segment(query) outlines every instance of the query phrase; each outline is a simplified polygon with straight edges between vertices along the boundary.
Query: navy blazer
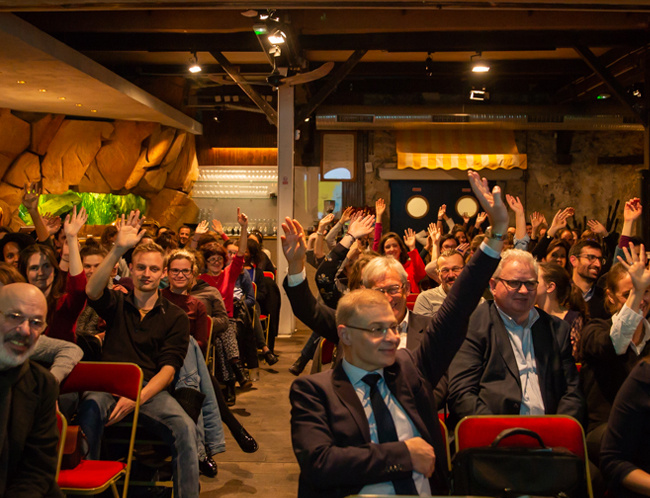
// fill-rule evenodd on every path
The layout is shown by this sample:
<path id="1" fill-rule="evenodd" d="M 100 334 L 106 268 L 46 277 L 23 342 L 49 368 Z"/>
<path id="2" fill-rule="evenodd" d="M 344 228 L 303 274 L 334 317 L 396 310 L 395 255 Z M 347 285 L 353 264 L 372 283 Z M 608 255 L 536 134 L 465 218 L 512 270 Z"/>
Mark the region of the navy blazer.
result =
<path id="1" fill-rule="evenodd" d="M 368 421 L 359 398 L 340 364 L 335 369 L 296 379 L 291 387 L 290 398 L 292 406 L 292 444 L 301 469 L 298 497 L 343 497 L 357 493 L 366 485 L 410 476 L 412 471 L 411 458 L 404 442 L 371 443 Z M 476 306 L 498 262 L 479 250 L 462 272 L 437 315 L 431 319 L 425 330 L 418 334 L 420 345 L 415 350 L 401 349 L 397 351 L 396 362 L 383 370 L 387 386 L 411 419 L 423 439 L 433 446 L 436 456 L 435 472 L 430 480 L 432 494 L 446 494 L 448 473 L 445 450 L 441 434 L 433 392 L 433 387 L 443 375 L 457 350 L 463 342 L 471 312 Z"/>
<path id="2" fill-rule="evenodd" d="M 449 368 L 449 408 L 455 422 L 465 416 L 485 414 L 519 414 L 522 397 L 522 392 L 519 371 L 507 330 L 494 302 L 487 302 L 480 305 L 472 315 L 466 339 Z M 540 317 L 532 326 L 532 336 L 540 388 L 546 414 L 563 414 L 572 416 L 582 423 L 586 412 L 586 402 L 579 387 L 578 374 L 572 354 L 569 327 L 567 323 L 538 309 Z"/>

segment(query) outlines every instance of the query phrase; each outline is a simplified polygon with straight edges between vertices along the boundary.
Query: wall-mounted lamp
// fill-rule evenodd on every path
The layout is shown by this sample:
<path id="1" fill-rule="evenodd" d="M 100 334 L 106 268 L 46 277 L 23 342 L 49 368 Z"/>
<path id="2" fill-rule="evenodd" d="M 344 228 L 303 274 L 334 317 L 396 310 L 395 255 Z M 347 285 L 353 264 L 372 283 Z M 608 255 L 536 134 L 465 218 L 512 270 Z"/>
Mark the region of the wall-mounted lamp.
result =
<path id="1" fill-rule="evenodd" d="M 485 73 L 489 71 L 490 67 L 488 63 L 481 58 L 482 52 L 477 52 L 476 54 L 470 57 L 472 64 L 472 72 L 477 73 Z"/>
<path id="2" fill-rule="evenodd" d="M 201 72 L 202 69 L 198 62 L 198 57 L 196 52 L 195 51 L 189 61 L 189 65 L 188 70 L 189 72 L 194 74 L 200 72 Z"/>

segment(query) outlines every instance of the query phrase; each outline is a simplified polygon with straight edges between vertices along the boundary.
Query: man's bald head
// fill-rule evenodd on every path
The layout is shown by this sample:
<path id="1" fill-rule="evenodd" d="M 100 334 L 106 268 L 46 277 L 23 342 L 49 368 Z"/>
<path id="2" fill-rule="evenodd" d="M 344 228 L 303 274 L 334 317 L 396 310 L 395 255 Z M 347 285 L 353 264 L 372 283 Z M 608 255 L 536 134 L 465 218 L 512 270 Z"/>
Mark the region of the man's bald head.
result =
<path id="1" fill-rule="evenodd" d="M 35 286 L 25 283 L 14 283 L 3 286 L 0 290 L 0 370 L 5 370 L 20 365 L 28 359 L 32 352 L 40 335 L 46 327 L 47 309 L 47 301 L 42 292 Z"/>

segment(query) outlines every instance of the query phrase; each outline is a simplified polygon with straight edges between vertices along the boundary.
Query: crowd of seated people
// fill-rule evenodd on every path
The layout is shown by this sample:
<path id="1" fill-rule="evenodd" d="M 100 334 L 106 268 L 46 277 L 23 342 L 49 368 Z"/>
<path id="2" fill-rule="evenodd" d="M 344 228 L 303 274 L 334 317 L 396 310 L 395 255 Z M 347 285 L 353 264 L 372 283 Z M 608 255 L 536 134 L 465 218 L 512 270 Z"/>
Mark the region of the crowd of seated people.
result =
<path id="1" fill-rule="evenodd" d="M 642 208 L 638 198 L 625 202 L 620 235 L 593 219 L 579 231 L 572 206 L 557 210 L 549 227 L 543 213 L 533 212 L 529 223 L 520 198 L 489 191 L 476 175 L 469 178 L 484 210 L 457 223 L 444 204 L 420 234 L 408 227 L 403 236 L 384 231 L 381 220 L 388 206 L 379 198 L 373 209 L 345 209 L 325 216 L 310 236 L 296 219 L 285 219 L 282 242 L 289 274 L 278 276 L 295 313 L 313 332 L 290 371 L 300 377 L 323 338 L 339 346 L 330 373 L 340 380 L 357 375 L 356 370 L 392 369 L 394 363 L 423 379 L 432 405 L 444 412 L 451 427 L 466 415 L 495 414 L 524 415 L 564 414 L 576 418 L 585 428 L 595 494 L 602 495 L 608 485 L 615 497 L 649 495 L 650 464 L 647 456 L 648 376 L 650 278 L 643 241 L 633 236 Z M 74 209 L 61 219 L 39 214 L 37 186 L 27 185 L 23 201 L 34 222 L 35 234 L 5 232 L 0 242 L 0 283 L 30 285 L 44 296 L 44 318 L 33 322 L 42 335 L 30 358 L 45 364 L 60 383 L 79 360 L 133 361 L 144 373 L 140 414 L 171 448 L 175 496 L 198 496 L 199 475 L 217 476 L 216 455 L 224 450 L 224 424 L 244 451 L 255 452 L 257 444 L 228 408 L 236 403 L 236 389 L 247 390 L 258 377 L 259 362 L 277 363 L 274 348 L 279 326 L 280 293 L 275 267 L 259 233 L 249 234 L 247 216 L 238 210 L 239 238 L 229 239 L 218 220 L 203 221 L 196 227 L 145 229 L 139 213 L 125 214 L 96 240 L 90 237 L 81 245 L 77 237 L 87 219 L 84 209 Z M 429 441 L 432 420 L 410 423 L 405 469 L 396 479 L 365 475 L 343 478 L 330 472 L 344 464 L 363 466 L 362 452 L 354 462 L 321 451 L 343 445 L 337 434 L 321 442 L 321 422 L 341 431 L 341 413 L 335 411 L 316 423 L 317 407 L 334 410 L 331 400 L 306 394 L 310 389 L 327 390 L 327 376 L 313 383 L 304 376 L 292 387 L 294 449 L 301 468 L 300 490 L 307 496 L 333 496 L 363 492 L 414 493 L 400 480 L 414 481 L 416 494 L 444 493 L 442 460 L 430 459 L 441 450 L 437 436 Z M 61 400 L 60 409 L 83 428 L 89 444 L 88 459 L 101 458 L 104 428 L 120 421 L 133 411 L 133 402 L 104 393 L 85 393 L 81 398 Z M 381 335 L 354 318 L 354 309 L 365 303 L 382 317 Z M 306 264 L 316 267 L 317 296 L 309 290 Z M 374 388 L 356 388 L 362 402 Z M 359 292 L 363 288 L 379 290 L 381 298 Z M 508 227 L 507 205 L 514 214 L 514 226 Z M 205 365 L 209 345 L 211 349 L 212 371 Z M 371 443 L 384 444 L 376 428 Z M 345 433 L 350 447 L 357 436 Z M 340 300 L 346 312 L 336 313 Z M 366 465 L 376 465 L 374 453 Z M 0 320 L 9 320 L 6 308 Z"/>

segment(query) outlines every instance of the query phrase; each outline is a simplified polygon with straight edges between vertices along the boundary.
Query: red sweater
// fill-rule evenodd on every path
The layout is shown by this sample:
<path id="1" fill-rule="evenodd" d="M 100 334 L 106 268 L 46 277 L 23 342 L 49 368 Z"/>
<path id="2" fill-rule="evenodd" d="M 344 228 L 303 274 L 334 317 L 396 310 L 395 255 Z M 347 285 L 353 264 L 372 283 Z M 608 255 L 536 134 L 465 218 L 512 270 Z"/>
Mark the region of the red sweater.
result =
<path id="1" fill-rule="evenodd" d="M 77 320 L 86 303 L 86 295 L 85 291 L 86 283 L 86 277 L 83 271 L 79 274 L 74 276 L 67 274 L 66 291 L 58 300 L 55 308 L 48 311 L 47 321 L 48 325 L 44 333 L 49 337 L 76 343 L 76 337 L 75 328 Z"/>
<path id="2" fill-rule="evenodd" d="M 231 319 L 233 316 L 233 296 L 235 284 L 244 264 L 244 257 L 236 255 L 229 266 L 225 267 L 223 271 L 216 277 L 206 274 L 201 274 L 199 277 L 208 284 L 218 289 L 223 298 L 227 313 Z"/>
<path id="3" fill-rule="evenodd" d="M 210 322 L 208 318 L 207 312 L 204 304 L 195 297 L 190 295 L 180 294 L 173 293 L 168 287 L 162 290 L 162 296 L 183 310 L 188 315 L 190 322 L 190 334 L 196 339 L 205 357 L 209 338 Z"/>

